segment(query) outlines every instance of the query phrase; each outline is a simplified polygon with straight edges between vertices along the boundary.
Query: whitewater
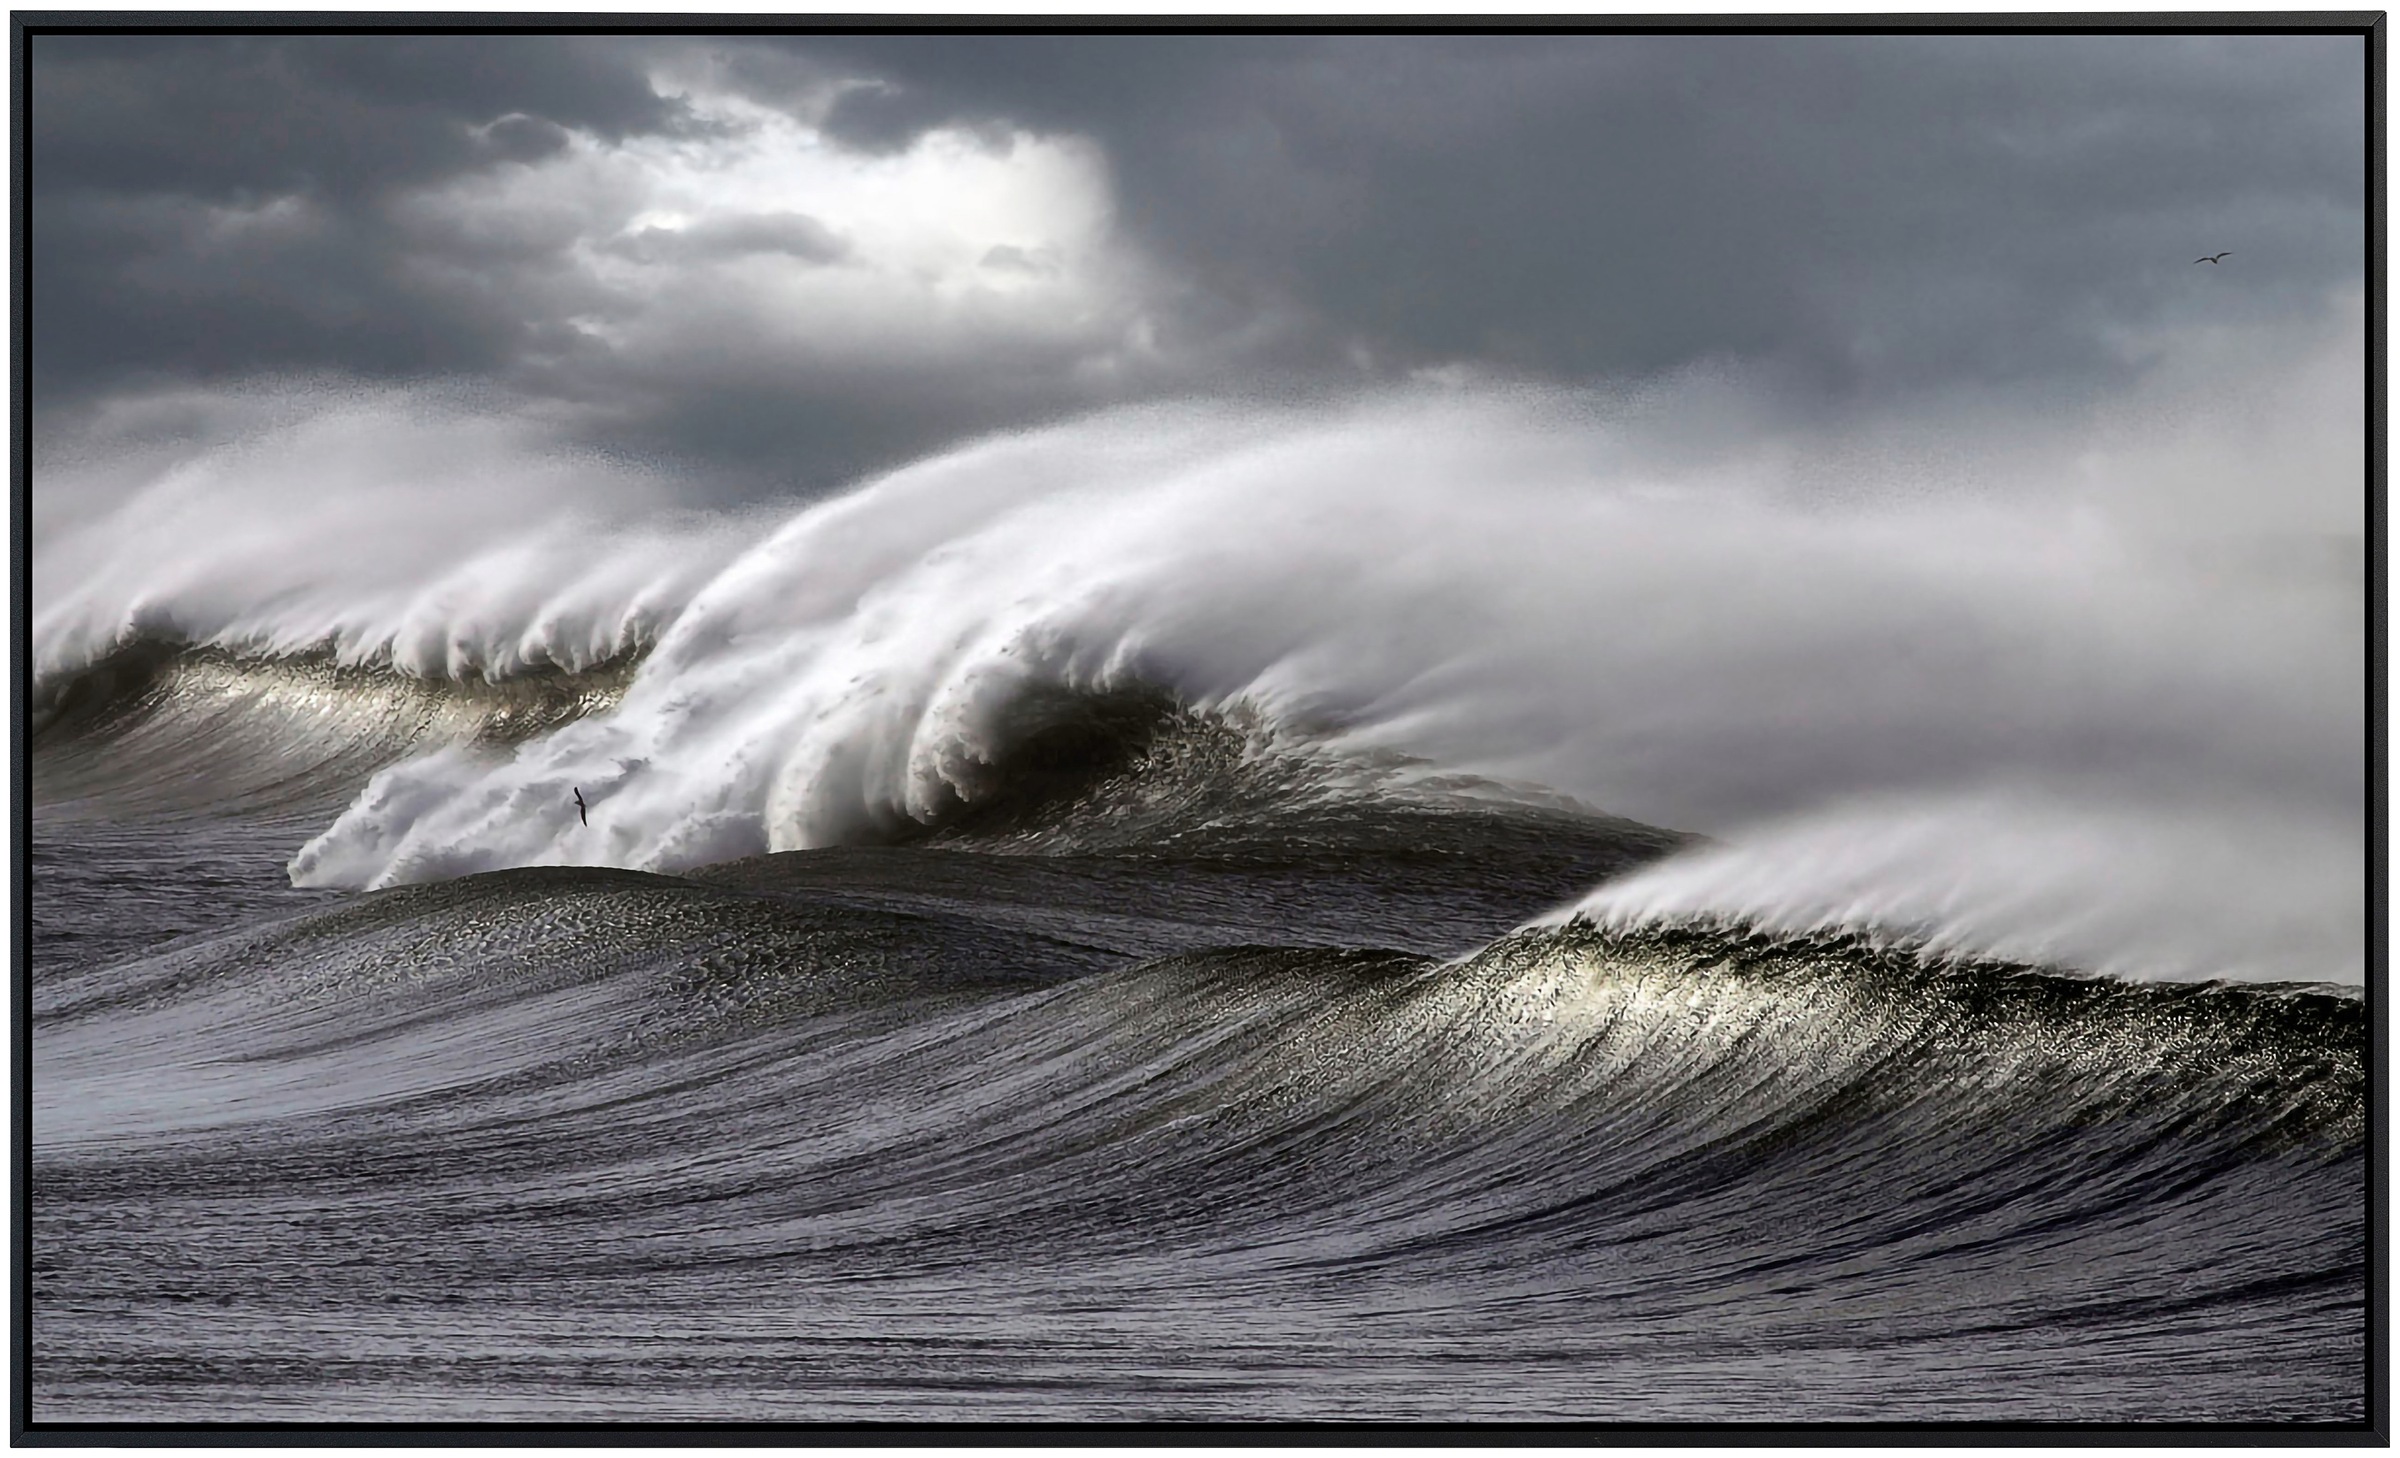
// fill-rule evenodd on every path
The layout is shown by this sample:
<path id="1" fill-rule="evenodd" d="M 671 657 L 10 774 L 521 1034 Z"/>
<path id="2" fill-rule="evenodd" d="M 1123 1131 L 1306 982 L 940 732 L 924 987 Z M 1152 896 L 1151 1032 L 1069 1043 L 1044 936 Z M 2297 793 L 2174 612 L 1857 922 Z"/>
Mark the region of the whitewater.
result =
<path id="1" fill-rule="evenodd" d="M 1915 490 L 1885 462 L 1843 500 L 1811 499 L 1785 441 L 1687 457 L 1571 398 L 1452 391 L 1324 409 L 1149 408 L 976 442 L 795 510 L 649 512 L 660 486 L 625 467 L 567 456 L 522 424 L 376 406 L 337 408 L 180 463 L 106 512 L 36 543 L 35 698 L 140 640 L 213 647 L 247 661 L 314 656 L 415 680 L 496 681 L 630 664 L 620 699 L 499 755 L 456 743 L 381 770 L 289 863 L 296 884 L 370 889 L 517 865 L 576 864 L 673 871 L 763 852 L 882 841 L 966 803 L 1010 742 L 1075 698 L 1150 689 L 1386 785 L 1524 787 L 1725 843 L 1596 902 L 1599 916 L 1712 914 L 1789 926 L 1893 924 L 1944 946 L 2145 976 L 2362 977 L 2365 627 L 2356 480 L 2256 482 L 2272 511 L 2199 524 L 2110 478 Z M 591 832 L 558 810 L 578 786 L 599 811 Z"/>

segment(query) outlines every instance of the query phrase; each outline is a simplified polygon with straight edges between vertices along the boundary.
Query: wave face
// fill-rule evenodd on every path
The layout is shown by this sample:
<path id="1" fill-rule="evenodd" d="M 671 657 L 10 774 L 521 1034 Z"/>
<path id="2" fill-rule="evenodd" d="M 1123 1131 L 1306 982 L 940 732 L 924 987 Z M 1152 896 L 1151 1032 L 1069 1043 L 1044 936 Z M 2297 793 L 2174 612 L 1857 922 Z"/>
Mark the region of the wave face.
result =
<path id="1" fill-rule="evenodd" d="M 1991 965 L 1939 970 L 1852 939 L 1563 929 L 1515 934 L 1458 961 L 1401 949 L 1490 934 L 1511 908 L 1398 849 L 1321 868 L 887 848 L 778 854 L 693 877 L 537 868 L 399 889 L 47 983 L 36 1000 L 36 1409 L 85 1417 L 1209 1417 L 2357 1420 L 2363 1384 L 2365 1017 L 2356 999 L 2306 990 L 2065 980 Z M 1334 945 L 1250 945 L 1265 923 L 1306 926 Z"/>
<path id="2" fill-rule="evenodd" d="M 33 770 L 33 1404 L 45 1419 L 1288 1418 L 2363 1422 L 2367 1384 L 2364 587 L 2344 553 L 2347 477 L 2290 454 L 2277 527 L 2252 491 L 2087 443 L 1994 456 L 1983 479 L 1917 492 L 1894 461 L 1720 417 L 1464 390 L 1335 407 L 1150 409 L 969 444 L 813 505 L 676 515 L 655 476 L 574 455 L 534 427 L 368 400 L 300 414 L 149 476 L 90 465 L 37 540 Z"/>

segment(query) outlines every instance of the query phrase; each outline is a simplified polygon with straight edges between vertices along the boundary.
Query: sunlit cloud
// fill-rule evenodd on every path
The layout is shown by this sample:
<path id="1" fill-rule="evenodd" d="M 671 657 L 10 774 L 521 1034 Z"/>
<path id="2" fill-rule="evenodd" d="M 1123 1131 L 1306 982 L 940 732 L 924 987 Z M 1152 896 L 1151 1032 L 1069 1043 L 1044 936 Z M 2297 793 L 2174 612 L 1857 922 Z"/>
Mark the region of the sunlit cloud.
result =
<path id="1" fill-rule="evenodd" d="M 770 370 L 843 362 L 854 367 L 942 361 L 1016 342 L 1083 363 L 1119 354 L 1153 336 L 1143 311 L 1144 267 L 1117 235 L 1104 154 L 1077 137 L 938 129 L 890 156 L 841 149 L 803 117 L 723 92 L 676 92 L 695 122 L 685 133 L 608 139 L 578 132 L 535 161 L 505 163 L 416 192 L 396 205 L 414 225 L 526 258 L 578 333 L 634 368 Z"/>

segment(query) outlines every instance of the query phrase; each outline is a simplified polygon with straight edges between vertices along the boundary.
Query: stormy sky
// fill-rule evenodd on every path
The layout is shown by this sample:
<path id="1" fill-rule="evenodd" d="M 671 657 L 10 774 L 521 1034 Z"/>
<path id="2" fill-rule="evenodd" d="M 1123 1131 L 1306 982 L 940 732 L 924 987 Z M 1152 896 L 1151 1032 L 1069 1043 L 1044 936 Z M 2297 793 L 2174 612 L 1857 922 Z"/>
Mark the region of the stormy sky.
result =
<path id="1" fill-rule="evenodd" d="M 32 382 L 39 444 L 130 401 L 270 390 L 294 381 L 449 390 L 556 418 L 595 447 L 677 464 L 724 496 L 818 489 L 973 433 L 1146 398 L 1303 396 L 1425 376 L 1617 386 L 1676 372 L 1729 371 L 1793 412 L 1839 417 L 1930 396 L 2067 401 L 2110 390 L 2155 365 L 2161 340 L 2354 308 L 2365 254 L 2364 40 L 2356 36 L 106 36 L 37 35 L 31 42 Z"/>

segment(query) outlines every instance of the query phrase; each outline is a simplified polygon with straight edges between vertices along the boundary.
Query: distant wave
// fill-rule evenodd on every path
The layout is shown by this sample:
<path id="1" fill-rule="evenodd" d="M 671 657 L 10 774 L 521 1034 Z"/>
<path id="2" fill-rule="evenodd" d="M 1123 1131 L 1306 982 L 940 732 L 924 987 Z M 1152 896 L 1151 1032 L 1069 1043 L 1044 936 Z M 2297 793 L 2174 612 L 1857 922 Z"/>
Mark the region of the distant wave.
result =
<path id="1" fill-rule="evenodd" d="M 433 715 L 447 733 L 501 740 L 524 739 L 570 719 L 614 706 L 639 659 L 636 653 L 576 670 L 529 668 L 502 679 L 425 678 L 388 669 L 346 664 L 329 651 L 253 656 L 194 646 L 177 638 L 135 638 L 97 660 L 34 682 L 29 727 L 36 745 L 54 745 L 74 736 L 119 734 L 141 719 L 187 711 L 194 700 L 238 698 L 254 711 L 271 712 L 279 706 L 293 722 L 412 706 Z"/>
<path id="2" fill-rule="evenodd" d="M 219 649 L 246 658 L 320 656 L 345 666 L 389 666 L 420 679 L 506 678 L 544 670 L 575 671 L 637 654 L 752 532 L 744 518 L 679 510 L 667 482 L 624 462 L 573 450 L 543 423 L 390 392 L 306 392 L 234 408 L 218 439 L 150 461 L 154 448 L 93 446 L 38 470 L 31 675 L 37 685 L 67 678 L 133 644 L 157 640 Z"/>
<path id="3" fill-rule="evenodd" d="M 603 664 L 582 673 L 536 672 L 498 683 L 430 679 L 340 664 L 324 653 L 257 659 L 148 639 L 131 643 L 79 672 L 36 685 L 29 725 L 35 766 L 35 798 L 44 816 L 259 811 L 312 807 L 331 815 L 367 777 L 414 752 L 451 747 L 488 755 L 615 704 L 630 673 L 629 664 Z"/>

